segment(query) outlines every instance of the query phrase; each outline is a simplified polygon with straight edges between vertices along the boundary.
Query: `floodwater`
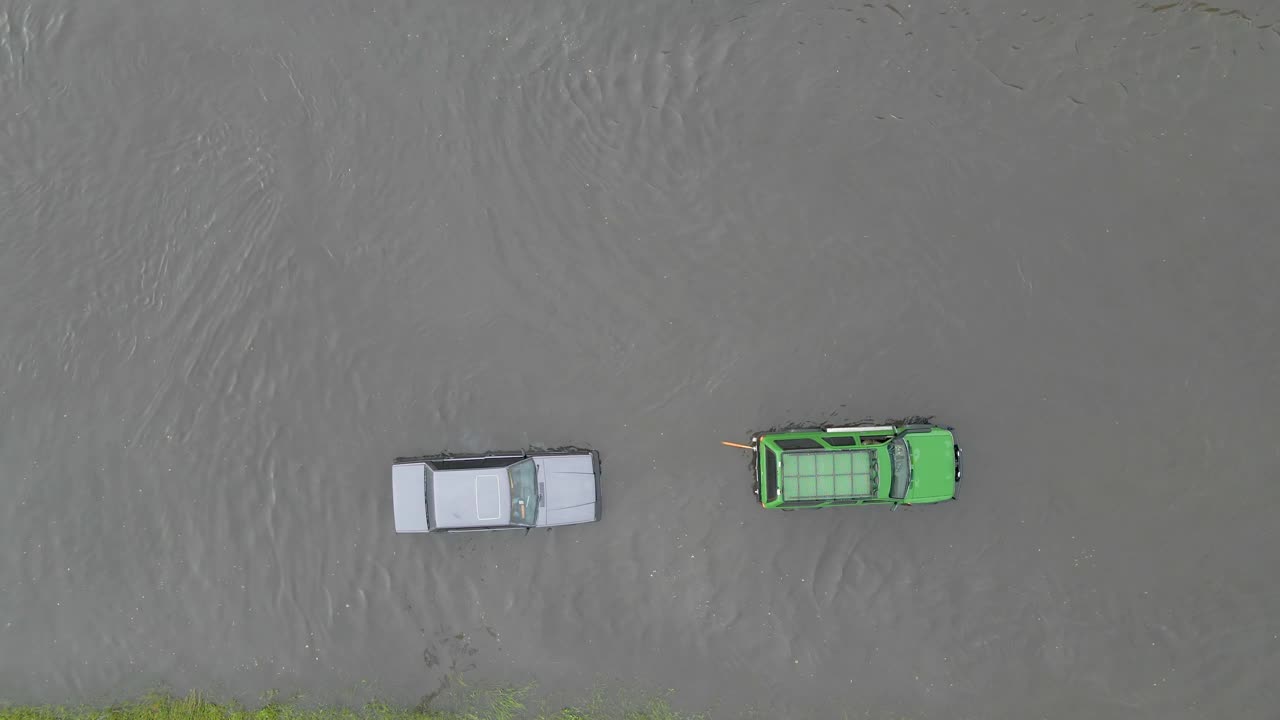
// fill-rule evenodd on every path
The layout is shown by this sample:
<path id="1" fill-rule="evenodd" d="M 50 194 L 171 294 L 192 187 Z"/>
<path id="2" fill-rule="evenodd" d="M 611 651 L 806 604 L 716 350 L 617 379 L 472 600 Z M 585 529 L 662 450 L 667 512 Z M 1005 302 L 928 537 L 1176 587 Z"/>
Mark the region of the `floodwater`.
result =
<path id="1" fill-rule="evenodd" d="M 268 689 L 345 702 L 372 695 L 410 704 L 465 683 L 535 683 L 549 697 L 609 686 L 673 693 L 676 706 L 732 717 L 1273 718 L 1280 703 L 1280 582 L 1273 551 L 1280 538 L 1280 287 L 1280 10 L 1269 0 L 1239 0 L 1230 7 L 1047 0 L 966 2 L 433 2 L 4 1 L 0 36 L 0 701 L 112 700 L 159 686 L 208 689 L 252 700 Z M 784 423 L 913 415 L 954 425 L 968 455 L 960 501 L 926 508 L 778 513 L 754 505 L 744 453 L 717 444 Z M 532 535 L 402 536 L 393 533 L 388 468 L 397 454 L 587 444 L 604 453 L 604 521 Z"/>

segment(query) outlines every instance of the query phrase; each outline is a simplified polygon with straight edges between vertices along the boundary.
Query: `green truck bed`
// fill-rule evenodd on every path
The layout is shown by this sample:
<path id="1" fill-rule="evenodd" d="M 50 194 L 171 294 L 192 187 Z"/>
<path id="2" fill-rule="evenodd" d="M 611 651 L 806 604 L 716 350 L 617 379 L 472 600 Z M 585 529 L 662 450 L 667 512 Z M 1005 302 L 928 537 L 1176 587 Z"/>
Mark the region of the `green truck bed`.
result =
<path id="1" fill-rule="evenodd" d="M 874 451 L 864 450 L 849 450 L 800 453 L 789 453 L 782 456 L 782 479 L 784 497 L 795 500 L 818 500 L 875 496 L 877 488 L 877 464 Z"/>

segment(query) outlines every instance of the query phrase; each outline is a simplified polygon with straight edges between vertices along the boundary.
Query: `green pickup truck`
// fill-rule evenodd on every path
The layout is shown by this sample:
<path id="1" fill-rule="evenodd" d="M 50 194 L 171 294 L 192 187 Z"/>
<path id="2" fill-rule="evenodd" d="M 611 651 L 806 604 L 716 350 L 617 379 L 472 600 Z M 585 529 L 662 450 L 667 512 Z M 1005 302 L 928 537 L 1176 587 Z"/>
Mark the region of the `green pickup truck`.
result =
<path id="1" fill-rule="evenodd" d="M 962 473 L 962 453 L 950 428 L 927 424 L 912 424 L 806 429 L 756 433 L 750 446 L 724 443 L 753 450 L 756 475 L 755 491 L 763 508 L 791 509 L 865 505 L 907 505 L 936 503 L 954 499 Z"/>

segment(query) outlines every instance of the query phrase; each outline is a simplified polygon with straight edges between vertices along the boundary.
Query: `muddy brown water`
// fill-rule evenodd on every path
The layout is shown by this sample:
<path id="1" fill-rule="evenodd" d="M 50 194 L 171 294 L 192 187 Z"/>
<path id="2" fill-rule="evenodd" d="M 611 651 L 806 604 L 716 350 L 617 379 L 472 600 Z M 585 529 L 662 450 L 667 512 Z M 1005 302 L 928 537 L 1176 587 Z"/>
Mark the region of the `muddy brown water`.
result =
<path id="1" fill-rule="evenodd" d="M 48 0 L 0 6 L 0 701 L 112 700 L 159 686 L 213 690 L 252 700 L 269 688 L 344 703 L 373 695 L 410 704 L 457 683 L 533 683 L 551 697 L 601 685 L 673 693 L 678 707 L 766 717 L 1275 718 L 1280 660 L 1278 381 L 1280 228 L 1280 13 L 1270 1 L 1209 5 L 977 0 L 969 3 L 683 2 L 152 2 Z M 968 453 L 959 502 L 904 511 L 766 513 L 752 503 L 743 453 L 718 445 L 772 424 L 926 413 L 954 426 Z M 525 535 L 414 537 L 393 534 L 388 471 L 395 455 L 533 445 L 590 445 L 604 453 L 604 522 Z"/>

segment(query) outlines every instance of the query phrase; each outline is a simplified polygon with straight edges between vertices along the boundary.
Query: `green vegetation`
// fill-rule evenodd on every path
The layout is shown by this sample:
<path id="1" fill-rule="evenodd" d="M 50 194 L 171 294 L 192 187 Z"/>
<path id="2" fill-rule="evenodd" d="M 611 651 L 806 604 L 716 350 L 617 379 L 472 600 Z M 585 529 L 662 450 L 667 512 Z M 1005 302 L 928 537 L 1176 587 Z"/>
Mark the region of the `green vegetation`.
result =
<path id="1" fill-rule="evenodd" d="M 652 699 L 637 702 L 613 701 L 598 697 L 580 706 L 547 709 L 530 700 L 529 688 L 480 691 L 472 692 L 463 700 L 461 709 L 402 708 L 376 702 L 357 708 L 315 706 L 272 700 L 255 709 L 232 702 L 217 702 L 196 693 L 183 697 L 159 694 L 107 707 L 20 706 L 0 707 L 0 720 L 695 720 L 700 717 L 675 712 L 664 700 Z"/>

